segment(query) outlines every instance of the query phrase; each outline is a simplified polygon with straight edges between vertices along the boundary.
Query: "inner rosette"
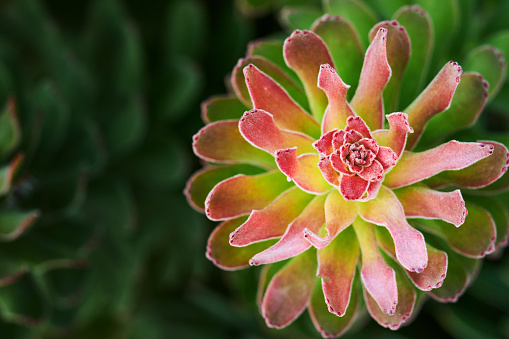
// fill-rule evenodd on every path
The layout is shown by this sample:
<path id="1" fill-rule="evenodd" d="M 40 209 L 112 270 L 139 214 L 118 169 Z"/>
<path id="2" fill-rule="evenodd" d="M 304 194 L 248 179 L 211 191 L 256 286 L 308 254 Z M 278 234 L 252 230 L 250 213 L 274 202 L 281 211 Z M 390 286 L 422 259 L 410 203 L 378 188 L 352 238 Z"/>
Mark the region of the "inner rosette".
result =
<path id="1" fill-rule="evenodd" d="M 363 120 L 357 116 L 350 116 L 347 120 L 347 124 L 344 130 L 332 130 L 324 134 L 320 139 L 312 144 L 321 155 L 319 167 L 325 179 L 334 186 L 338 187 L 341 194 L 347 200 L 365 200 L 375 198 L 377 193 L 386 172 L 396 164 L 397 155 L 390 147 L 380 146 L 372 136 L 369 129 Z"/>

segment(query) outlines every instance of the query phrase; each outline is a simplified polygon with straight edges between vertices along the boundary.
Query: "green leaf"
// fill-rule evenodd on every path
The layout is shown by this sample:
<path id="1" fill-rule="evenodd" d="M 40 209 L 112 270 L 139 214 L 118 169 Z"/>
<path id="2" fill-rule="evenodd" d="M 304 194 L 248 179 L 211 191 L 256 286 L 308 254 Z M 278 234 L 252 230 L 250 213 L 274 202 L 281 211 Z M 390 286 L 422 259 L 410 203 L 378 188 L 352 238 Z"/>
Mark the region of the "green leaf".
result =
<path id="1" fill-rule="evenodd" d="M 248 108 L 238 99 L 234 96 L 216 96 L 209 99 L 202 103 L 201 109 L 202 113 L 202 118 L 204 122 L 208 123 L 221 120 L 239 120 Z"/>
<path id="2" fill-rule="evenodd" d="M 452 99 L 450 107 L 446 110 L 436 115 L 429 121 L 419 142 L 417 150 L 422 149 L 427 149 L 428 146 L 437 144 L 451 134 L 459 130 L 473 125 L 477 120 L 483 108 L 487 98 L 488 93 L 486 89 L 486 84 L 481 76 L 476 73 L 463 73 L 460 81 Z"/>
<path id="3" fill-rule="evenodd" d="M 15 211 L 0 211 L 0 241 L 11 241 L 15 239 L 21 235 L 26 229 L 32 225 L 39 216 L 39 213 L 36 211 L 27 212 Z"/>
<path id="4" fill-rule="evenodd" d="M 458 0 L 417 0 L 416 4 L 423 8 L 428 13 L 432 20 L 434 35 L 434 44 L 435 48 L 433 56 L 433 60 L 431 74 L 435 74 L 445 62 L 449 61 L 449 47 L 457 32 L 458 24 L 460 19 L 459 2 Z"/>
<path id="5" fill-rule="evenodd" d="M 318 8 L 307 6 L 300 7 L 286 7 L 281 10 L 280 15 L 280 19 L 284 27 L 290 32 L 297 29 L 304 30 L 309 30 L 311 27 L 314 21 L 322 15 L 322 11 Z"/>
<path id="6" fill-rule="evenodd" d="M 29 156 L 35 156 L 36 161 L 47 162 L 53 161 L 53 157 L 58 150 L 62 147 L 68 132 L 71 115 L 70 108 L 66 100 L 56 87 L 54 83 L 50 81 L 44 81 L 35 88 L 32 98 L 32 104 L 35 108 L 36 113 L 30 137 L 31 144 L 29 149 L 30 153 Z"/>
<path id="7" fill-rule="evenodd" d="M 9 99 L 8 103 L 4 107 L 0 114 L 0 159 L 3 159 L 11 153 L 18 145 L 21 137 L 20 132 L 20 128 L 18 122 L 16 111 L 16 107 L 14 99 Z"/>
<path id="8" fill-rule="evenodd" d="M 205 199 L 212 188 L 221 181 L 234 176 L 238 174 L 253 175 L 259 174 L 265 172 L 263 169 L 247 164 L 233 164 L 235 165 L 213 166 L 207 167 L 194 174 L 189 180 L 186 186 L 185 193 L 190 204 L 204 213 L 205 205 Z"/>
<path id="9" fill-rule="evenodd" d="M 343 18 L 335 16 L 324 16 L 314 23 L 312 29 L 325 43 L 331 55 L 337 73 L 346 84 L 351 86 L 348 92 L 348 97 L 351 98 L 355 92 L 359 81 L 364 58 L 364 50 L 362 46 L 358 35 L 351 23 Z"/>
<path id="10" fill-rule="evenodd" d="M 475 258 L 481 258 L 495 250 L 496 230 L 493 219 L 487 210 L 471 203 L 466 202 L 466 206 L 468 213 L 463 224 L 458 227 L 440 220 L 420 220 L 421 224 L 430 232 L 437 234 L 444 238 L 452 249 L 464 256 Z"/>
<path id="11" fill-rule="evenodd" d="M 10 190 L 13 182 L 13 178 L 22 162 L 23 158 L 23 154 L 18 154 L 8 165 L 0 168 L 0 196 L 7 194 Z"/>
<path id="12" fill-rule="evenodd" d="M 365 49 L 369 44 L 368 34 L 377 21 L 377 17 L 373 10 L 364 3 L 358 0 L 324 0 L 324 4 L 325 12 L 334 15 L 338 15 L 348 20 L 355 28 L 359 34 L 362 43 Z"/>
<path id="13" fill-rule="evenodd" d="M 509 30 L 505 30 L 503 31 L 497 32 L 494 36 L 490 37 L 487 41 L 487 44 L 493 46 L 501 52 L 502 52 L 505 57 L 505 58 L 509 58 Z M 509 75 L 509 70 L 506 66 L 506 79 Z"/>
<path id="14" fill-rule="evenodd" d="M 433 49 L 433 44 L 434 40 L 432 22 L 427 12 L 415 7 L 403 8 L 394 15 L 393 19 L 398 21 L 405 28 L 410 40 L 411 52 L 409 61 L 403 77 L 400 96 L 399 108 L 407 107 L 418 95 L 424 87 L 427 76 Z"/>
<path id="15" fill-rule="evenodd" d="M 317 330 L 325 337 L 338 336 L 347 331 L 351 326 L 355 318 L 359 311 L 360 305 L 360 298 L 358 276 L 352 285 L 352 292 L 349 304 L 344 315 L 340 317 L 330 312 L 327 306 L 322 288 L 322 282 L 320 278 L 316 280 L 312 295 L 308 306 L 311 318 Z"/>
<path id="16" fill-rule="evenodd" d="M 163 119 L 172 120 L 179 118 L 191 107 L 195 105 L 203 83 L 203 76 L 199 69 L 198 64 L 189 59 L 181 57 L 176 57 L 168 60 L 161 72 L 162 76 L 157 81 L 157 85 L 155 89 L 156 102 L 155 105 L 157 115 Z"/>
<path id="17" fill-rule="evenodd" d="M 509 197 L 508 193 L 491 196 L 481 196 L 465 195 L 466 201 L 474 203 L 486 209 L 490 214 L 495 222 L 497 238 L 495 242 L 495 248 L 498 249 L 507 245 L 509 232 L 509 212 L 507 209 L 507 197 Z"/>
<path id="18" fill-rule="evenodd" d="M 16 283 L 6 286 L 0 287 L 0 313 L 3 319 L 7 320 L 7 321 L 28 326 L 37 326 L 45 315 L 44 302 L 33 276 L 29 274 L 24 274 Z"/>
<path id="19" fill-rule="evenodd" d="M 113 103 L 104 108 L 98 118 L 98 123 L 102 132 L 103 140 L 111 158 L 116 159 L 126 156 L 140 145 L 145 134 L 147 125 L 144 109 L 141 102 L 141 98 L 133 95 L 131 98 Z"/>
<path id="20" fill-rule="evenodd" d="M 300 81 L 298 76 L 293 70 L 289 68 L 284 59 L 283 51 L 284 39 L 261 39 L 249 43 L 246 57 L 253 57 L 257 56 L 266 59 L 276 65 L 295 81 L 298 82 Z M 306 102 L 306 105 L 303 105 L 304 109 L 309 110 L 309 106 Z"/>
<path id="21" fill-rule="evenodd" d="M 197 57 L 204 45 L 204 41 L 206 36 L 206 20 L 204 4 L 194 0 L 179 0 L 171 2 L 168 11 L 166 31 L 166 36 L 168 47 L 168 52 L 177 54 L 188 57 Z"/>
<path id="22" fill-rule="evenodd" d="M 506 72 L 506 62 L 503 55 L 496 49 L 491 46 L 480 46 L 470 52 L 467 56 L 462 65 L 465 71 L 473 71 L 481 74 L 489 84 L 488 93 L 488 100 L 492 100 L 497 94 L 505 80 Z"/>

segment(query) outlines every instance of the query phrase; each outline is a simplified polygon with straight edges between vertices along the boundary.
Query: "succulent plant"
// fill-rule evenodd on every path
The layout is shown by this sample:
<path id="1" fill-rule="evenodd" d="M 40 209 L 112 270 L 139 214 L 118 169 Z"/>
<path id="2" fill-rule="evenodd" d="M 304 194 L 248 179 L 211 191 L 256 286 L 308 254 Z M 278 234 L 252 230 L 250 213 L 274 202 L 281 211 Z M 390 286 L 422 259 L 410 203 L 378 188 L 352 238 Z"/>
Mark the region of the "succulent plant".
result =
<path id="1" fill-rule="evenodd" d="M 499 219 L 497 208 L 479 201 L 474 192 L 489 189 L 506 190 L 505 177 L 497 182 L 507 169 L 509 153 L 502 143 L 491 141 L 449 141 L 435 145 L 456 131 L 474 124 L 490 96 L 495 94 L 505 75 L 503 56 L 493 48 L 482 49 L 481 55 L 494 57 L 494 65 L 485 78 L 495 79 L 495 90 L 471 65 L 484 66 L 481 56 L 473 56 L 466 73 L 455 61 L 444 62 L 434 78 L 427 84 L 427 70 L 438 68 L 432 61 L 441 60 L 439 54 L 431 55 L 432 30 L 430 17 L 421 7 L 409 6 L 398 10 L 393 21 L 382 21 L 368 30 L 362 16 L 357 20 L 326 14 L 310 24 L 311 30 L 296 30 L 285 41 L 263 40 L 250 44 L 246 58 L 239 60 L 231 75 L 231 94 L 212 98 L 202 105 L 202 116 L 206 126 L 195 135 L 192 149 L 207 165 L 190 178 L 185 192 L 191 205 L 212 220 L 221 221 L 209 238 L 206 256 L 219 267 L 229 270 L 264 264 L 259 285 L 259 306 L 268 326 L 279 328 L 287 326 L 307 308 L 315 326 L 324 337 L 337 336 L 345 332 L 362 311 L 362 298 L 369 313 L 380 325 L 394 329 L 413 318 L 427 295 L 443 302 L 455 301 L 472 281 L 479 268 L 480 259 L 507 244 L 508 227 L 504 218 Z M 345 6 L 359 15 L 367 11 L 359 1 L 327 1 L 330 8 Z"/>

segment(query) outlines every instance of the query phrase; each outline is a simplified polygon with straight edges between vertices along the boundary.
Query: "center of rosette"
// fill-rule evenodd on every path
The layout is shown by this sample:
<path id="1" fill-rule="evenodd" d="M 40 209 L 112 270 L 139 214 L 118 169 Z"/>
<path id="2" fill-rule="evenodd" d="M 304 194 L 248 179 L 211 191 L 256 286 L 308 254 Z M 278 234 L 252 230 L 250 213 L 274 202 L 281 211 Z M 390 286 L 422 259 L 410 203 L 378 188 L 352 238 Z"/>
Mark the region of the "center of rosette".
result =
<path id="1" fill-rule="evenodd" d="M 397 156 L 389 147 L 380 147 L 377 141 L 372 137 L 368 127 L 360 117 L 350 116 L 347 120 L 347 125 L 344 130 L 334 129 L 322 135 L 313 145 L 321 156 L 318 166 L 325 179 L 332 185 L 338 188 L 340 192 L 346 200 L 367 200 L 375 197 L 387 170 L 395 164 Z"/>

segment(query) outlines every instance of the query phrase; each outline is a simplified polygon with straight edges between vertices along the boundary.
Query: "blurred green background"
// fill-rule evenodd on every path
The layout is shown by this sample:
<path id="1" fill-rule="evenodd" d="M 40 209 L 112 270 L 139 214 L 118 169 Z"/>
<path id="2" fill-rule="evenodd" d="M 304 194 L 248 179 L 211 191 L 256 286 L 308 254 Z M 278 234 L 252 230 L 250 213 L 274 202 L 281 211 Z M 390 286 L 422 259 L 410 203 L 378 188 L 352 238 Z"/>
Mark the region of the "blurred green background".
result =
<path id="1" fill-rule="evenodd" d="M 1 194 L 0 203 L 0 338 L 319 338 L 307 314 L 282 331 L 267 329 L 255 303 L 258 267 L 234 272 L 221 271 L 205 258 L 206 240 L 215 225 L 189 207 L 182 192 L 188 177 L 201 166 L 191 149 L 191 136 L 203 126 L 200 116 L 200 103 L 212 95 L 226 93 L 225 78 L 240 57 L 244 56 L 248 42 L 257 38 L 281 34 L 277 10 L 284 3 L 304 3 L 320 7 L 320 1 L 258 1 L 272 5 L 253 16 L 241 4 L 248 1 L 214 0 L 124 0 L 0 0 L 0 106 L 5 107 L 9 99 L 16 104 L 17 119 L 5 108 L 0 117 Z M 359 324 L 347 338 L 490 338 L 509 337 L 509 256 L 505 254 L 484 264 L 480 277 L 458 303 L 449 305 L 428 301 L 413 324 L 394 332 L 380 327 L 371 320 Z M 503 1 L 485 1 L 486 11 L 493 14 Z M 19 157 L 23 159 L 11 183 L 5 173 L 14 168 Z M 492 116 L 501 116 L 495 108 Z"/>

